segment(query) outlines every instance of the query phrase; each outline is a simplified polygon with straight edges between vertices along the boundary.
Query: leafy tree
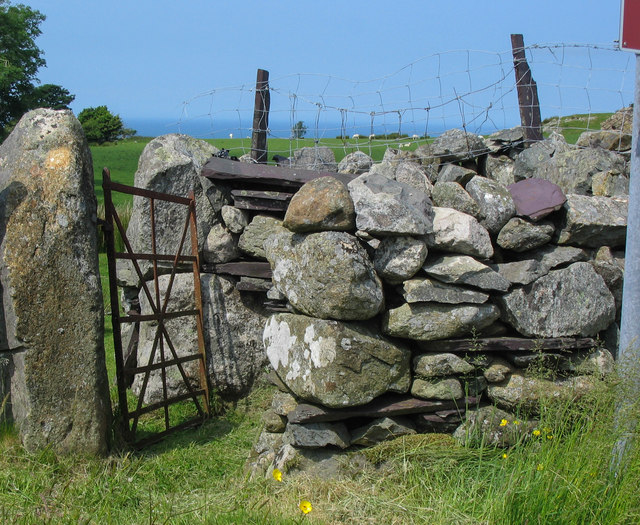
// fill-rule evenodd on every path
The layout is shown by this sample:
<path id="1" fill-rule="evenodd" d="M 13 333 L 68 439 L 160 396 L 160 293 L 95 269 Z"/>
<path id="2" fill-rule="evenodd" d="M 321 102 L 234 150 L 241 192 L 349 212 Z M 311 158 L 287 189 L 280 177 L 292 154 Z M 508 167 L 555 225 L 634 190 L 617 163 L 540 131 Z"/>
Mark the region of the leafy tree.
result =
<path id="1" fill-rule="evenodd" d="M 298 121 L 292 128 L 292 137 L 295 139 L 300 139 L 304 137 L 307 131 L 307 126 L 303 124 L 305 123 L 302 121 Z"/>
<path id="2" fill-rule="evenodd" d="M 22 4 L 12 5 L 6 0 L 0 0 L 0 140 L 4 139 L 18 120 L 26 111 L 39 107 L 66 107 L 74 98 L 65 88 L 50 84 L 38 87 L 33 84 L 37 81 L 36 74 L 39 68 L 47 64 L 42 57 L 42 50 L 36 46 L 35 40 L 41 33 L 39 26 L 46 18 L 40 12 Z"/>
<path id="3" fill-rule="evenodd" d="M 106 106 L 99 106 L 83 109 L 78 115 L 78 119 L 82 125 L 84 131 L 88 141 L 101 143 L 114 141 L 123 137 L 134 135 L 137 131 L 125 128 L 120 117 L 110 112 Z"/>
<path id="4" fill-rule="evenodd" d="M 75 96 L 70 94 L 68 90 L 58 85 L 52 84 L 46 84 L 35 87 L 29 95 L 29 105 L 31 109 L 38 108 L 50 108 L 55 110 L 70 109 L 69 105 L 75 98 Z"/>

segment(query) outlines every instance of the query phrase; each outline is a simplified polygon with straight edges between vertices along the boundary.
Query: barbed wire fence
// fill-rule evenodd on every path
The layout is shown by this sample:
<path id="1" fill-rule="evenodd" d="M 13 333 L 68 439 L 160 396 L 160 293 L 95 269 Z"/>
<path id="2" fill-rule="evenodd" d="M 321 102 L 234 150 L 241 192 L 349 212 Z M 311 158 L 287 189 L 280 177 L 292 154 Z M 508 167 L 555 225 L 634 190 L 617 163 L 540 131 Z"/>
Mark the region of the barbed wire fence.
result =
<path id="1" fill-rule="evenodd" d="M 501 52 L 474 50 L 458 50 L 435 53 L 416 60 L 384 76 L 366 80 L 356 80 L 314 73 L 296 73 L 272 77 L 269 81 L 270 105 L 268 137 L 288 141 L 278 152 L 289 156 L 304 144 L 293 130 L 298 122 L 304 123 L 306 139 L 313 139 L 315 144 L 343 150 L 345 154 L 357 149 L 368 153 L 374 147 L 410 148 L 455 127 L 483 135 L 520 125 L 520 118 L 512 49 Z M 581 115 L 581 119 L 575 121 L 574 131 L 586 130 L 594 115 L 614 112 L 633 103 L 634 65 L 631 54 L 620 51 L 614 44 L 582 44 L 552 43 L 525 46 L 526 57 L 537 85 L 544 132 L 572 127 L 572 123 L 554 117 Z M 179 126 L 186 128 L 197 124 L 204 138 L 251 138 L 253 122 L 253 106 L 256 90 L 255 82 L 241 85 L 217 88 L 197 95 L 184 103 Z M 244 152 L 250 153 L 250 141 L 242 141 Z"/>

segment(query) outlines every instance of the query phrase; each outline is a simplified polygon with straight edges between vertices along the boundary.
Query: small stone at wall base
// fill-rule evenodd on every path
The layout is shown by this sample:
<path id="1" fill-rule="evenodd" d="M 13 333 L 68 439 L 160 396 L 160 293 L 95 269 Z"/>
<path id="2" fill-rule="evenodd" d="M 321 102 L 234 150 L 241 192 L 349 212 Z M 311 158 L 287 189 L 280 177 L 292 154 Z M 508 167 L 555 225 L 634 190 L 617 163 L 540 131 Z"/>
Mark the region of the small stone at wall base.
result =
<path id="1" fill-rule="evenodd" d="M 397 437 L 416 433 L 414 424 L 409 419 L 403 418 L 381 418 L 373 421 L 362 427 L 354 429 L 351 434 L 351 444 L 358 445 L 371 446 L 382 441 L 393 439 Z"/>
<path id="2" fill-rule="evenodd" d="M 283 436 L 283 442 L 297 447 L 306 448 L 320 448 L 328 446 L 335 446 L 345 450 L 350 444 L 350 436 L 346 426 L 342 423 L 318 423 L 296 424 L 289 423 Z"/>

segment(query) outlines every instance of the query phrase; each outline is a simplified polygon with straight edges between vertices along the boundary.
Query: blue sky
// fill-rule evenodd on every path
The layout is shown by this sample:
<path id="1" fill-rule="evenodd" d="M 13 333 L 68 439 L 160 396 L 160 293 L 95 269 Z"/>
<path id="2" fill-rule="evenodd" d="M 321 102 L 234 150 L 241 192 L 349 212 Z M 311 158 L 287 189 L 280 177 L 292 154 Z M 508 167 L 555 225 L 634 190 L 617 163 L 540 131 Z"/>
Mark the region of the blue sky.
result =
<path id="1" fill-rule="evenodd" d="M 85 107 L 106 105 L 125 120 L 159 118 L 174 122 L 227 109 L 233 119 L 253 106 L 252 92 L 258 67 L 269 70 L 273 85 L 282 86 L 284 100 L 283 120 L 289 119 L 293 103 L 289 94 L 297 89 L 305 93 L 321 93 L 329 85 L 346 96 L 361 89 L 390 90 L 396 79 L 368 86 L 366 81 L 388 77 L 410 64 L 420 64 L 411 70 L 411 79 L 399 78 L 395 84 L 419 83 L 423 58 L 455 50 L 487 51 L 496 54 L 510 51 L 510 33 L 523 33 L 526 45 L 549 43 L 613 44 L 619 35 L 620 2 L 616 1 L 566 0 L 527 2 L 492 0 L 486 2 L 407 0 L 400 2 L 372 0 L 364 1 L 258 1 L 218 2 L 211 0 L 110 0 L 106 3 L 88 0 L 22 0 L 47 16 L 37 43 L 43 49 L 47 67 L 39 71 L 40 82 L 61 84 L 77 97 L 71 108 L 77 113 Z M 294 117 L 314 126 L 314 112 L 304 113 L 299 99 Z M 464 54 L 447 61 L 448 55 L 438 55 L 441 76 Z M 482 63 L 472 63 L 475 85 L 483 83 Z M 384 92 L 386 107 L 394 107 L 393 92 Z M 625 58 L 615 69 L 627 68 L 630 57 Z M 340 113 L 321 115 L 335 121 Z M 339 79 L 349 79 L 342 87 Z M 462 79 L 460 89 L 467 90 Z"/>

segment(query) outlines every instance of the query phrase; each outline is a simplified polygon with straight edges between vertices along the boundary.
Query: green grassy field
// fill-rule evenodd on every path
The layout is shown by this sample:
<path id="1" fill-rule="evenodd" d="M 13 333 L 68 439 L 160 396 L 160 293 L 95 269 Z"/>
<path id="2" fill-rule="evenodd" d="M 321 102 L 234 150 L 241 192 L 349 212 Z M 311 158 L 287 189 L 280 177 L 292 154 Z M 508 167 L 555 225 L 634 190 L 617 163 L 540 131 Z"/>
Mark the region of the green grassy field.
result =
<path id="1" fill-rule="evenodd" d="M 132 186 L 140 155 L 151 138 L 145 137 L 135 137 L 113 144 L 91 146 L 94 168 L 95 191 L 100 203 L 103 198 L 101 185 L 103 167 L 109 167 L 113 180 Z M 319 145 L 331 147 L 338 163 L 348 154 L 359 150 L 369 155 L 377 162 L 381 161 L 388 146 L 405 150 L 414 150 L 421 144 L 432 139 L 422 139 L 414 141 L 407 138 L 401 138 L 393 140 L 381 139 L 368 140 L 367 138 L 357 139 L 324 138 L 319 141 Z M 600 129 L 601 124 L 611 113 L 588 114 L 564 117 L 552 117 L 544 120 L 544 124 L 563 133 L 568 142 L 574 144 L 583 131 Z M 269 160 L 275 154 L 290 157 L 296 149 L 313 146 L 315 141 L 309 138 L 291 140 L 286 139 L 270 138 L 268 142 Z M 251 139 L 205 139 L 218 148 L 228 149 L 231 155 L 239 157 L 251 151 Z M 115 205 L 130 203 L 130 197 L 118 194 L 115 197 Z"/>
<path id="2" fill-rule="evenodd" d="M 107 167 L 110 171 L 112 180 L 133 186 L 134 176 L 137 169 L 139 158 L 144 148 L 152 139 L 147 137 L 135 137 L 114 144 L 92 145 L 91 150 L 93 161 L 95 191 L 99 202 L 103 202 L 102 181 L 102 168 Z M 323 139 L 320 145 L 332 147 L 337 163 L 348 154 L 355 151 L 360 150 L 368 154 L 376 161 L 381 161 L 388 146 L 395 147 L 401 146 L 407 150 L 414 150 L 421 142 L 413 142 L 409 147 L 405 146 L 410 140 L 405 138 L 398 141 L 381 140 L 351 139 L 346 140 L 336 139 Z M 268 144 L 269 158 L 276 154 L 288 157 L 298 148 L 314 146 L 314 139 L 300 139 L 296 140 L 280 139 L 269 139 Z M 251 139 L 207 139 L 208 142 L 221 149 L 229 149 L 230 155 L 239 157 L 251 151 Z M 118 205 L 130 203 L 131 197 L 117 193 L 114 197 L 114 204 Z"/>
<path id="3" fill-rule="evenodd" d="M 340 477 L 314 477 L 285 471 L 281 483 L 270 477 L 251 479 L 243 467 L 261 427 L 260 413 L 268 406 L 273 389 L 261 386 L 246 400 L 195 430 L 185 431 L 141 452 L 114 451 L 107 459 L 57 456 L 48 450 L 35 453 L 25 453 L 11 432 L 0 438 L 0 523 L 192 524 L 474 524 L 635 524 L 640 522 L 640 455 L 637 445 L 633 448 L 623 471 L 616 477 L 610 469 L 612 450 L 618 436 L 613 425 L 615 383 L 603 382 L 599 391 L 581 403 L 542 407 L 541 435 L 506 450 L 485 446 L 463 447 L 444 435 L 422 435 L 400 438 L 363 451 L 369 462 L 366 466 L 356 455 L 345 456 Z M 301 500 L 309 500 L 314 510 L 304 516 L 297 506 Z M 631 412 L 638 416 L 637 402 Z"/>

